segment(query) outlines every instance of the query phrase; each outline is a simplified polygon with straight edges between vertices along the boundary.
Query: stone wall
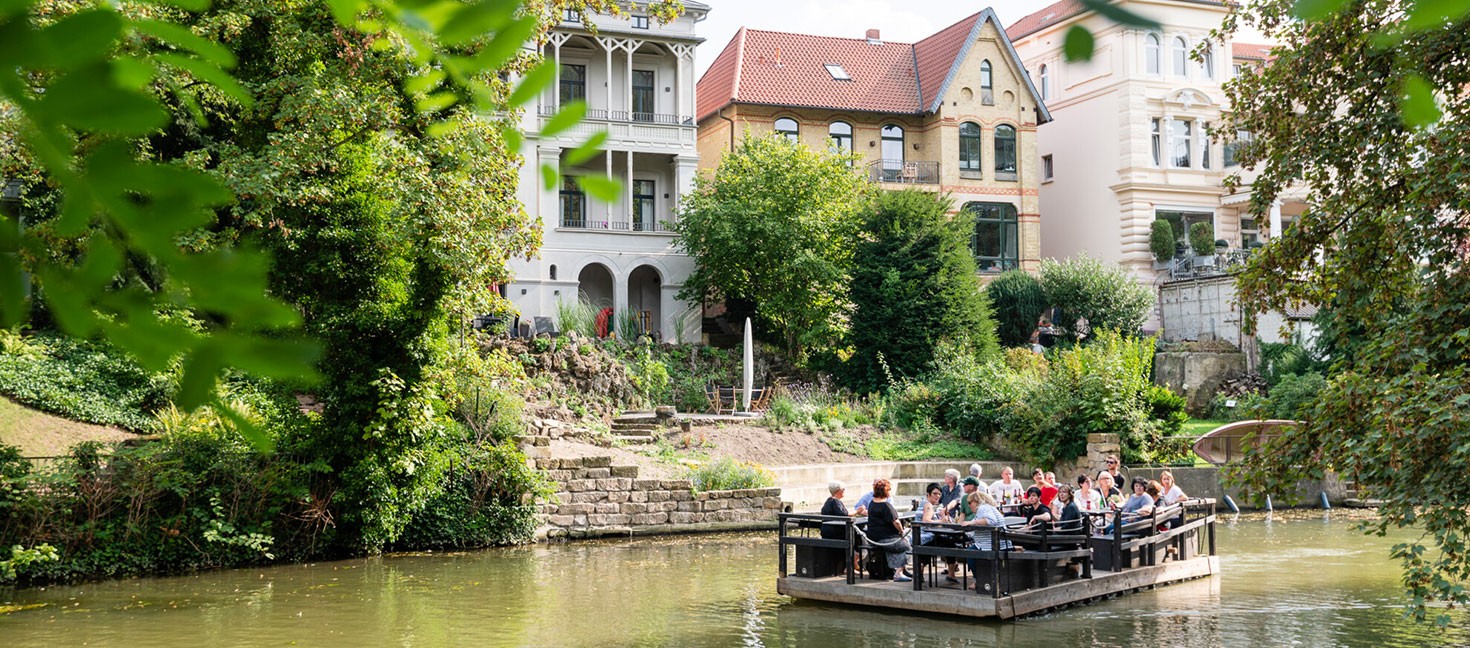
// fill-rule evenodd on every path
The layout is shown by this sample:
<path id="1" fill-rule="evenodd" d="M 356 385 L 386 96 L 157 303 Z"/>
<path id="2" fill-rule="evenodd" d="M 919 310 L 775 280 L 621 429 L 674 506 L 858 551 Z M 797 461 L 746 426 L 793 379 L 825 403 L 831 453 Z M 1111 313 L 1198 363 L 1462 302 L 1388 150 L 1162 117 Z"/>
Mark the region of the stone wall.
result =
<path id="1" fill-rule="evenodd" d="M 1186 398 L 1187 402 L 1186 410 L 1192 415 L 1201 416 L 1207 413 L 1211 399 L 1223 381 L 1243 375 L 1247 370 L 1247 361 L 1244 352 L 1159 352 L 1154 357 L 1154 382 Z"/>
<path id="2" fill-rule="evenodd" d="M 777 514 L 781 509 L 781 490 L 777 488 L 693 492 L 690 479 L 640 479 L 637 466 L 614 466 L 610 456 L 554 459 L 537 459 L 536 464 L 558 485 L 554 500 L 542 505 L 543 527 L 540 535 L 549 538 L 582 538 L 606 536 L 764 529 L 775 528 Z"/>

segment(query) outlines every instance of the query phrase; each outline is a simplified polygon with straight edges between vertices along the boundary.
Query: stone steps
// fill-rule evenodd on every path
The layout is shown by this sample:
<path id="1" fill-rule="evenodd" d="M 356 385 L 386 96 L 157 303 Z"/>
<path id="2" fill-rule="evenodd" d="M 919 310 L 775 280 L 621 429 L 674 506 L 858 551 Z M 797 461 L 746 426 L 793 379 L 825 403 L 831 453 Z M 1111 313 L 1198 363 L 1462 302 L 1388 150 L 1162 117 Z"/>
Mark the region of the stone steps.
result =
<path id="1" fill-rule="evenodd" d="M 624 445 L 652 445 L 655 441 L 655 437 L 651 435 L 619 435 L 615 434 L 611 439 L 616 443 L 620 443 Z"/>

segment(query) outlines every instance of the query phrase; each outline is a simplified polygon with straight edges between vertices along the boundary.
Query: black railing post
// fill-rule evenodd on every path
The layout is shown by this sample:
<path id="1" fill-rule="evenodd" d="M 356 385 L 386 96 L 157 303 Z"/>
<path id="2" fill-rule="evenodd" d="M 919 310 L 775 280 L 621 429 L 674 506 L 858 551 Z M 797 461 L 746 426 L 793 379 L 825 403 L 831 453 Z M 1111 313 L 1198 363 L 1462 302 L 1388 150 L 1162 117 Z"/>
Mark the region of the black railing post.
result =
<path id="1" fill-rule="evenodd" d="M 1122 542 L 1122 515 L 1121 511 L 1113 512 L 1114 521 L 1113 525 L 1114 533 L 1114 540 L 1112 548 L 1112 554 L 1113 560 L 1112 562 L 1113 572 L 1122 572 L 1122 550 L 1121 546 Z"/>
<path id="2" fill-rule="evenodd" d="M 783 513 L 778 515 L 778 535 L 779 557 L 778 562 L 779 576 L 783 578 L 787 576 L 787 571 L 788 565 L 787 561 L 786 532 L 787 521 L 786 514 Z"/>
<path id="3" fill-rule="evenodd" d="M 847 546 L 847 554 L 844 559 L 846 563 L 847 581 L 848 586 L 856 583 L 856 570 L 855 563 L 857 555 L 855 544 L 855 522 L 853 518 L 848 517 L 845 522 L 845 526 Z"/>
<path id="4" fill-rule="evenodd" d="M 911 550 L 914 556 L 913 560 L 915 571 L 920 572 L 916 574 L 912 574 L 913 590 L 917 592 L 922 590 L 922 583 L 924 574 L 924 570 L 920 565 L 920 556 L 917 550 L 920 546 L 921 529 L 922 521 L 915 521 L 911 526 Z"/>

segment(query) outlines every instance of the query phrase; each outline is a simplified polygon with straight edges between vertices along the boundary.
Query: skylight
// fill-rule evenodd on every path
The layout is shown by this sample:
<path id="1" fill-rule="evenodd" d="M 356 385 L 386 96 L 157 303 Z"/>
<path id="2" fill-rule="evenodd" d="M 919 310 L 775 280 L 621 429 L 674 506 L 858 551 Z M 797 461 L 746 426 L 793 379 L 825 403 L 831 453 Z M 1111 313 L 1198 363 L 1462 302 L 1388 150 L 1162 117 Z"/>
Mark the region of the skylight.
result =
<path id="1" fill-rule="evenodd" d="M 851 78 L 841 65 L 837 64 L 825 64 L 825 67 L 834 80 L 851 80 Z"/>

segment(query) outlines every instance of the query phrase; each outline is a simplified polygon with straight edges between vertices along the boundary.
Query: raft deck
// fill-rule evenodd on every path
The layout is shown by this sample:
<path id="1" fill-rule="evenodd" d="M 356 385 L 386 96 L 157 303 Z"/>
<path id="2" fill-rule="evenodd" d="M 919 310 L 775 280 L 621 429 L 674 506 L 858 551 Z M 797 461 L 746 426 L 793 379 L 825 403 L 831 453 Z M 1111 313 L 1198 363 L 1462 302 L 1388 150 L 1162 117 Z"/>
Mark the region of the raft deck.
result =
<path id="1" fill-rule="evenodd" d="M 1077 579 L 1038 589 L 1028 590 L 993 598 L 972 591 L 949 587 L 929 588 L 917 592 L 907 583 L 867 580 L 848 585 L 844 576 L 813 578 L 794 576 L 777 578 L 777 593 L 796 598 L 873 607 L 889 608 L 920 612 L 1004 620 L 1036 614 L 1174 583 L 1212 576 L 1219 572 L 1218 556 L 1202 556 L 1196 558 L 1118 572 L 1094 572 L 1092 579 Z"/>
<path id="2" fill-rule="evenodd" d="M 1001 528 L 988 529 L 991 547 L 1019 547 L 1023 551 L 986 551 L 960 542 L 950 546 L 920 545 L 920 533 L 972 533 L 977 527 L 915 522 L 911 527 L 915 581 L 911 583 L 864 579 L 845 557 L 874 551 L 864 540 L 863 520 L 798 513 L 780 515 L 778 593 L 800 599 L 978 618 L 1013 619 L 1183 581 L 1213 576 L 1219 572 L 1214 533 L 1214 500 L 1197 500 L 1156 511 L 1153 516 L 1117 522 L 1108 512 L 1075 529 L 1027 531 Z M 938 565 L 943 558 L 955 558 L 963 568 L 962 584 L 939 584 Z M 788 573 L 788 548 L 796 548 L 797 574 Z M 812 535 L 826 525 L 829 538 Z"/>

